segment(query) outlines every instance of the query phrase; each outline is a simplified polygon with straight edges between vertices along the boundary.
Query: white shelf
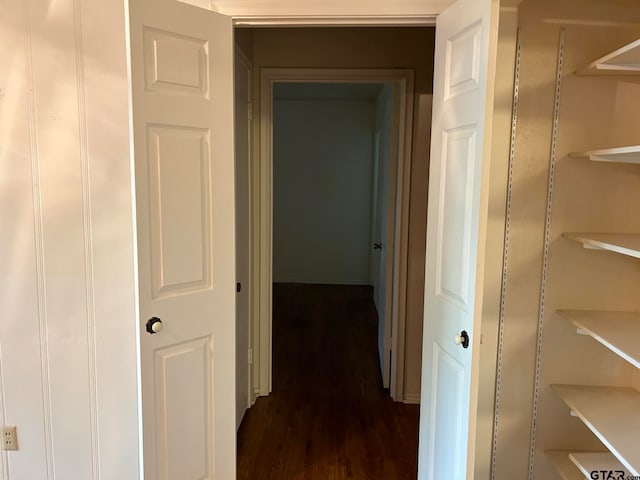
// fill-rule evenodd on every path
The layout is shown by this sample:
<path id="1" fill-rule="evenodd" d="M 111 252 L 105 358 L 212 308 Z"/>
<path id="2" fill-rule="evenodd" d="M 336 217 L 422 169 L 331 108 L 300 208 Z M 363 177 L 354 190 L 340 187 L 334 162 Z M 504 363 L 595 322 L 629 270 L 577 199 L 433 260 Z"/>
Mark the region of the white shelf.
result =
<path id="1" fill-rule="evenodd" d="M 629 146 L 592 150 L 580 152 L 575 152 L 568 155 L 572 158 L 588 158 L 592 161 L 621 163 L 640 164 L 640 145 L 636 145 L 632 146 Z"/>
<path id="2" fill-rule="evenodd" d="M 620 471 L 624 472 L 624 478 L 630 476 L 626 468 L 614 455 L 609 452 L 579 452 L 560 450 L 548 450 L 544 452 L 549 458 L 562 480 L 578 480 L 591 479 L 591 472 L 604 470 L 613 472 Z"/>
<path id="3" fill-rule="evenodd" d="M 568 233 L 564 233 L 562 237 L 582 243 L 585 248 L 611 251 L 636 258 L 640 258 L 640 234 L 624 234 L 602 233 L 581 233 L 572 232 Z"/>
<path id="4" fill-rule="evenodd" d="M 582 452 L 578 453 L 570 453 L 569 456 L 570 461 L 581 471 L 585 478 L 590 479 L 591 478 L 591 472 L 598 471 L 624 472 L 623 477 L 619 477 L 619 474 L 616 474 L 616 478 L 628 478 L 630 475 L 622 463 L 621 464 L 614 455 L 608 452 L 600 453 L 593 453 Z"/>
<path id="5" fill-rule="evenodd" d="M 562 480 L 584 480 L 584 476 L 572 462 L 569 457 L 571 452 L 567 451 L 551 450 L 544 451 L 556 469 Z"/>
<path id="6" fill-rule="evenodd" d="M 566 385 L 551 385 L 552 389 L 560 396 L 565 403 L 606 446 L 629 471 L 633 475 L 640 475 L 640 410 L 640 394 L 631 388 Z"/>
<path id="7" fill-rule="evenodd" d="M 596 60 L 583 69 L 577 71 L 578 74 L 591 75 L 604 75 L 608 74 L 623 75 L 636 75 L 640 74 L 640 40 L 637 40 L 624 46 L 605 56 Z"/>
<path id="8" fill-rule="evenodd" d="M 586 333 L 603 345 L 636 367 L 640 369 L 640 313 L 632 312 L 615 312 L 568 310 L 561 310 L 557 313 L 583 331 L 579 333 Z"/>

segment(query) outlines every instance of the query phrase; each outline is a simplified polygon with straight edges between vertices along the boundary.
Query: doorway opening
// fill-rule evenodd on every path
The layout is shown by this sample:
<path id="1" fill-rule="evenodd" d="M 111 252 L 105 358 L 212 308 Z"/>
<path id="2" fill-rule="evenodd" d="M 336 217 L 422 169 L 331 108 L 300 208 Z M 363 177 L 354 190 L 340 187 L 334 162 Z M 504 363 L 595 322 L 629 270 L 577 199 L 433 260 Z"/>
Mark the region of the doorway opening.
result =
<path id="1" fill-rule="evenodd" d="M 272 86 L 272 234 L 272 297 L 278 297 L 276 289 L 294 291 L 284 285 L 317 285 L 370 286 L 377 315 L 377 350 L 383 386 L 389 389 L 392 373 L 392 334 L 394 323 L 394 281 L 396 225 L 395 214 L 401 183 L 396 181 L 401 151 L 398 140 L 401 131 L 399 93 L 402 86 L 391 83 L 315 83 L 275 82 Z M 272 326 L 277 322 L 277 303 L 274 298 L 271 318 Z M 276 367 L 273 359 L 277 356 L 272 346 L 272 374 Z M 275 325 L 272 329 L 272 344 L 277 342 Z M 337 289 L 324 289 L 328 295 Z"/>
<path id="2" fill-rule="evenodd" d="M 248 404 L 252 406 L 258 396 L 268 396 L 271 403 L 278 395 L 279 372 L 273 385 L 271 368 L 279 355 L 275 316 L 292 289 L 305 290 L 307 284 L 322 284 L 327 302 L 346 294 L 334 284 L 348 284 L 356 303 L 363 299 L 373 306 L 373 352 L 377 377 L 388 390 L 384 395 L 392 406 L 396 402 L 418 404 L 419 398 L 424 250 L 425 221 L 431 98 L 431 59 L 422 52 L 432 49 L 433 29 L 393 28 L 316 28 L 306 29 L 256 29 L 252 44 L 245 39 L 236 43 L 251 63 L 248 108 L 240 107 L 250 120 L 250 162 L 248 180 L 238 179 L 249 193 L 251 244 L 249 256 L 252 272 L 249 276 L 250 319 L 249 368 L 253 389 L 249 394 Z M 296 113 L 291 104 L 304 101 L 326 106 L 327 102 L 369 103 L 370 123 L 367 164 L 332 176 L 326 160 L 312 161 L 310 153 L 319 153 L 327 142 L 318 142 L 319 128 L 299 142 L 308 152 L 290 155 L 307 179 L 307 187 L 299 179 L 285 182 L 285 191 L 279 193 L 278 135 L 278 117 L 289 121 L 283 130 L 288 137 L 301 138 L 292 131 L 303 123 L 312 123 L 327 112 L 316 110 L 309 116 L 310 106 Z M 308 36 L 317 37 L 312 43 L 327 45 L 338 41 L 343 49 L 350 50 L 354 69 L 327 57 L 328 65 L 312 64 L 318 52 L 306 52 L 312 60 L 308 67 L 305 59 L 268 61 L 277 54 L 260 52 L 270 42 L 277 51 L 276 43 L 292 34 L 299 37 L 302 50 L 310 47 Z M 396 37 L 425 40 L 412 54 L 415 62 L 397 61 L 393 52 L 382 53 L 388 59 L 361 66 L 355 53 L 362 48 L 362 37 L 372 40 L 369 51 L 387 41 L 399 49 L 412 50 L 408 41 L 398 42 Z M 335 182 L 348 186 L 341 195 L 364 194 L 365 202 L 333 197 L 333 208 L 322 210 L 322 202 L 309 203 L 294 200 L 321 184 L 336 194 Z M 359 231 L 341 238 L 330 228 L 326 211 L 344 213 L 359 206 L 360 213 L 346 221 L 341 214 L 342 223 Z M 283 228 L 296 234 L 283 239 L 280 219 L 292 213 L 295 220 Z M 387 130 L 376 124 L 376 109 L 386 112 Z M 338 133 L 346 137 L 358 136 L 346 129 L 335 120 L 331 124 Z M 309 272 L 309 262 L 325 270 L 315 277 L 295 275 Z M 331 277 L 328 267 L 336 267 L 353 276 Z M 254 416 L 265 409 L 264 402 L 260 399 L 248 414 Z M 344 252 L 338 260 L 322 253 L 322 248 Z M 318 171 L 301 166 L 302 160 L 326 167 Z M 328 155 L 335 165 L 354 167 L 333 155 Z M 320 98 L 303 100 L 311 88 Z M 306 335 L 316 343 L 323 336 L 317 332 Z M 402 377 L 406 366 L 414 369 L 409 372 L 412 382 Z M 298 68 L 278 68 L 277 64 L 302 65 Z M 405 340 L 415 353 L 410 357 L 405 348 Z M 407 332 L 407 321 L 414 321 L 414 330 Z M 352 114 L 344 111 L 337 119 L 342 120 Z M 282 38 L 260 39 L 263 34 Z M 292 52 L 281 50 L 284 58 Z M 238 348 L 238 360 L 244 353 Z M 284 216 L 278 205 L 285 206 Z M 353 285 L 370 285 L 363 289 Z"/>
<path id="3" fill-rule="evenodd" d="M 267 86 L 269 105 L 260 111 L 266 112 L 271 128 L 261 128 L 271 142 L 265 163 L 271 165 L 271 217 L 266 223 L 270 225 L 271 255 L 270 368 L 268 406 L 278 411 L 270 416 L 271 437 L 279 427 L 284 430 L 291 414 L 297 413 L 296 439 L 287 436 L 281 451 L 295 451 L 297 444 L 318 443 L 317 452 L 307 452 L 299 458 L 314 457 L 320 472 L 330 468 L 320 452 L 326 450 L 350 458 L 354 465 L 343 465 L 376 477 L 402 478 L 411 471 L 412 452 L 417 448 L 418 407 L 394 403 L 384 388 L 403 383 L 396 378 L 404 371 L 392 363 L 398 347 L 392 336 L 398 318 L 397 297 L 403 264 L 399 253 L 402 243 L 403 160 L 405 129 L 410 130 L 410 95 L 412 76 L 407 72 L 376 72 L 323 72 L 327 80 L 318 82 L 318 71 L 263 71 L 262 94 Z M 239 476 L 255 477 L 254 462 L 247 461 L 246 441 L 263 433 L 264 401 L 249 414 L 240 435 Z M 350 441 L 372 450 L 386 442 L 394 445 L 395 455 L 376 466 L 353 450 Z M 277 468 L 296 468 L 280 460 Z M 371 428 L 360 429 L 363 423 L 371 422 Z M 262 448 L 252 456 L 265 455 Z"/>
<path id="4" fill-rule="evenodd" d="M 260 335 L 260 395 L 267 395 L 272 391 L 273 327 L 272 286 L 274 282 L 370 284 L 374 287 L 374 296 L 379 318 L 378 341 L 382 379 L 394 399 L 402 401 L 404 338 L 404 305 L 399 299 L 406 297 L 406 256 L 409 165 L 404 160 L 411 143 L 413 72 L 398 70 L 353 70 L 277 69 L 261 70 L 260 182 L 261 186 L 260 253 L 261 262 L 259 327 Z M 315 213 L 306 216 L 296 197 L 313 198 L 307 206 Z M 280 215 L 276 217 L 276 200 L 280 200 Z M 274 172 L 279 165 L 282 178 L 276 178 Z M 307 234 L 300 237 L 299 228 L 304 228 Z"/>

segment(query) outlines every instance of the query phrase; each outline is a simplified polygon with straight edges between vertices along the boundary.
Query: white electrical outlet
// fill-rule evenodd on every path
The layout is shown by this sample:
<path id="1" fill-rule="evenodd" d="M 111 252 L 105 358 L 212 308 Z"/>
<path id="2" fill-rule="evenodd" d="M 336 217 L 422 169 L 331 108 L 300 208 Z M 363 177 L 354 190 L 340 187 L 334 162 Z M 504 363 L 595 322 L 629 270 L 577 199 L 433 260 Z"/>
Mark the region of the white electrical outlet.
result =
<path id="1" fill-rule="evenodd" d="M 2 450 L 18 450 L 17 433 L 15 426 L 0 426 L 0 433 L 2 441 Z"/>

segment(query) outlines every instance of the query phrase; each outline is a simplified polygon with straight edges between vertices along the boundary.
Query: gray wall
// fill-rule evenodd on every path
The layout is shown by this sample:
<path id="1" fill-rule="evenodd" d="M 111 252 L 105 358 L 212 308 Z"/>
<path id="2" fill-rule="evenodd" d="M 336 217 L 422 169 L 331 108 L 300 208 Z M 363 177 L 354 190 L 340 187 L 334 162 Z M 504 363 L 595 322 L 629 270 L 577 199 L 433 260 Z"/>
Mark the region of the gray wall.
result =
<path id="1" fill-rule="evenodd" d="M 373 139 L 375 124 L 375 103 L 371 100 L 275 100 L 274 105 L 274 258 L 274 282 L 352 284 L 370 284 L 372 166 L 373 168 Z"/>

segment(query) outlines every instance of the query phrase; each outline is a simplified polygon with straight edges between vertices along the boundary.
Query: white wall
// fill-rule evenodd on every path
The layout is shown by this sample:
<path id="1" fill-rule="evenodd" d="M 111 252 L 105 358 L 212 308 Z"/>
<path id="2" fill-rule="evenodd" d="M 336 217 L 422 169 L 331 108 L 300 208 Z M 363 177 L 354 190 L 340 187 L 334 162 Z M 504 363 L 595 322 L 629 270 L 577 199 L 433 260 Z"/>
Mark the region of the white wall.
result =
<path id="1" fill-rule="evenodd" d="M 371 193 L 375 105 L 371 100 L 325 100 L 274 100 L 274 131 L 273 135 L 274 167 L 274 205 L 274 258 L 274 282 L 350 284 L 370 284 Z"/>
<path id="2" fill-rule="evenodd" d="M 0 453 L 0 477 L 4 480 L 40 479 L 125 480 L 139 477 L 134 257 L 125 30 L 124 2 L 79 1 L 6 0 L 0 20 L 0 232 L 0 424 L 17 425 L 20 451 Z"/>

